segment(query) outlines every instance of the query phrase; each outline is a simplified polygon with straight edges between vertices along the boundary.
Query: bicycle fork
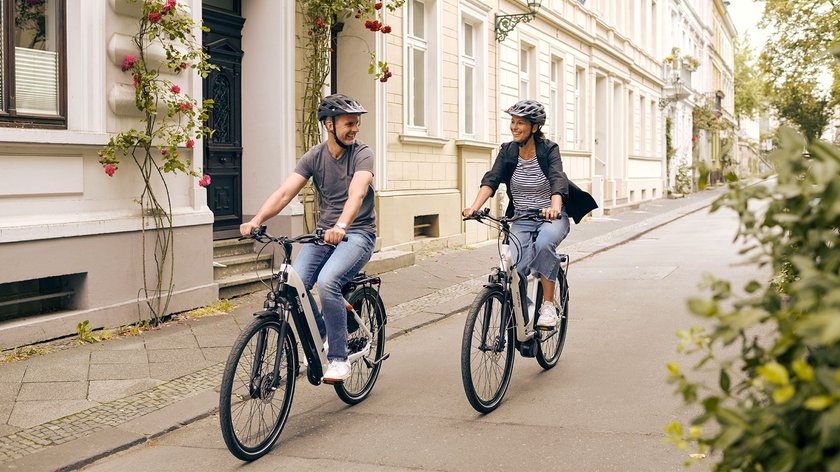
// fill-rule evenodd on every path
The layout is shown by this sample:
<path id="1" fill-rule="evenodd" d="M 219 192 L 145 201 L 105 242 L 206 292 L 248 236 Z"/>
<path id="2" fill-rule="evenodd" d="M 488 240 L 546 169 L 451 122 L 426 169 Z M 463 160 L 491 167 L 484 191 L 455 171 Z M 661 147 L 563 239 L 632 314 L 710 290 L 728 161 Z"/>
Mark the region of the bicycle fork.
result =
<path id="1" fill-rule="evenodd" d="M 267 378 L 261 374 L 263 365 L 263 355 L 267 346 L 268 328 L 264 328 L 258 333 L 256 351 L 255 361 L 252 366 L 249 389 L 249 394 L 252 399 L 262 398 L 277 389 L 280 383 L 280 365 L 282 361 L 285 340 L 289 327 L 289 323 L 281 319 L 281 325 L 277 342 L 277 348 L 274 357 L 274 363 L 271 376 Z M 270 384 L 266 385 L 267 380 L 270 380 Z"/>

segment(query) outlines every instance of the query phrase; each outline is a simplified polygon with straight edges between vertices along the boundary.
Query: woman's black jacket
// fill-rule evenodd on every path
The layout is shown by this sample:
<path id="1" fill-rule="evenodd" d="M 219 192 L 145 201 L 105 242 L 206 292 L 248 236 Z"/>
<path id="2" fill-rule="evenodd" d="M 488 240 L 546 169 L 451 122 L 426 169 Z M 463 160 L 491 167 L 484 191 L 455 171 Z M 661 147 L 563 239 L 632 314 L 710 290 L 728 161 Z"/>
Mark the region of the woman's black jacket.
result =
<path id="1" fill-rule="evenodd" d="M 587 213 L 599 207 L 589 193 L 582 190 L 569 180 L 563 170 L 558 144 L 546 139 L 536 140 L 536 156 L 540 167 L 549 182 L 552 195 L 561 194 L 568 215 L 578 224 Z M 518 162 L 519 152 L 519 145 L 513 141 L 501 145 L 499 153 L 491 169 L 482 177 L 481 186 L 487 186 L 495 193 L 501 183 L 506 184 L 509 203 L 505 213 L 509 217 L 514 215 L 514 206 L 510 186 L 510 180 Z"/>

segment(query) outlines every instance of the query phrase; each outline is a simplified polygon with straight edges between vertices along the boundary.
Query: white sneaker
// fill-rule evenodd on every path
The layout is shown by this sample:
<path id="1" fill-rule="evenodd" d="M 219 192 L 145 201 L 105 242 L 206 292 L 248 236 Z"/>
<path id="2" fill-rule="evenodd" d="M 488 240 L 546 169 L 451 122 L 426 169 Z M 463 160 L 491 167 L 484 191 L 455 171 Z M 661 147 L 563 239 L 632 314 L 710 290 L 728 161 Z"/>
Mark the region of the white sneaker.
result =
<path id="1" fill-rule="evenodd" d="M 550 303 L 543 303 L 539 311 L 539 317 L 537 323 L 537 327 L 543 329 L 554 329 L 558 323 L 557 311 L 555 305 L 549 302 Z"/>
<path id="2" fill-rule="evenodd" d="M 342 383 L 350 377 L 351 371 L 350 363 L 346 361 L 331 360 L 327 370 L 324 374 L 323 381 L 326 383 Z"/>

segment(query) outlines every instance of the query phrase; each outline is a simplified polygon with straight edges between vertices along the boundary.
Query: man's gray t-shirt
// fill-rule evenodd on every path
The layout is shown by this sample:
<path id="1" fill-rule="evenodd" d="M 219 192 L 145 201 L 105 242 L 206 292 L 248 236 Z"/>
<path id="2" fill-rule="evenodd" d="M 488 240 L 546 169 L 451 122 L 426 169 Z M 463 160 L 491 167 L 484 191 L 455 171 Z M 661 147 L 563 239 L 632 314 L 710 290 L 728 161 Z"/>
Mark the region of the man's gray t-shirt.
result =
<path id="1" fill-rule="evenodd" d="M 325 142 L 316 145 L 303 155 L 295 168 L 295 172 L 307 179 L 312 178 L 320 198 L 320 215 L 318 226 L 326 229 L 334 227 L 342 212 L 348 197 L 349 186 L 355 172 L 362 171 L 374 172 L 374 157 L 370 148 L 365 144 L 357 140 L 339 159 L 334 159 L 329 151 Z M 375 233 L 374 189 L 372 180 L 355 220 L 349 225 L 348 229 L 361 230 Z"/>

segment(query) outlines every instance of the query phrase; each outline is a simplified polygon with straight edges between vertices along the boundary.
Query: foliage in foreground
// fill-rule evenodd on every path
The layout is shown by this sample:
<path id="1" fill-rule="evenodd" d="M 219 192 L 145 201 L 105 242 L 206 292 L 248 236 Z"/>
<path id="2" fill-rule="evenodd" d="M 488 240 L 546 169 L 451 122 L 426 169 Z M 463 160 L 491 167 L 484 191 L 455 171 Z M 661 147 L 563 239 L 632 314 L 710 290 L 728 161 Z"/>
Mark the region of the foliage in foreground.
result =
<path id="1" fill-rule="evenodd" d="M 807 470 L 840 471 L 840 249 L 840 149 L 816 140 L 806 146 L 805 140 L 789 127 L 780 129 L 780 147 L 769 156 L 777 169 L 777 186 L 731 184 L 729 192 L 716 201 L 712 209 L 731 208 L 741 217 L 738 237 L 748 243 L 743 252 L 757 265 L 770 268 L 775 276 L 769 281 L 751 281 L 744 287 L 746 296 L 735 296 L 728 281 L 706 276 L 711 297 L 690 299 L 689 306 L 693 314 L 705 320 L 703 325 L 679 332 L 681 352 L 702 356 L 691 372 L 683 372 L 677 362 L 669 363 L 670 382 L 675 384 L 686 405 L 702 408 L 688 426 L 675 422 L 666 427 L 671 441 L 683 449 L 693 444 L 698 450 L 688 462 L 706 453 L 714 454 L 715 470 L 803 471 Z M 713 369 L 718 380 L 715 386 L 689 378 L 701 370 Z M 756 216 L 750 203 L 766 202 L 765 212 Z"/>

